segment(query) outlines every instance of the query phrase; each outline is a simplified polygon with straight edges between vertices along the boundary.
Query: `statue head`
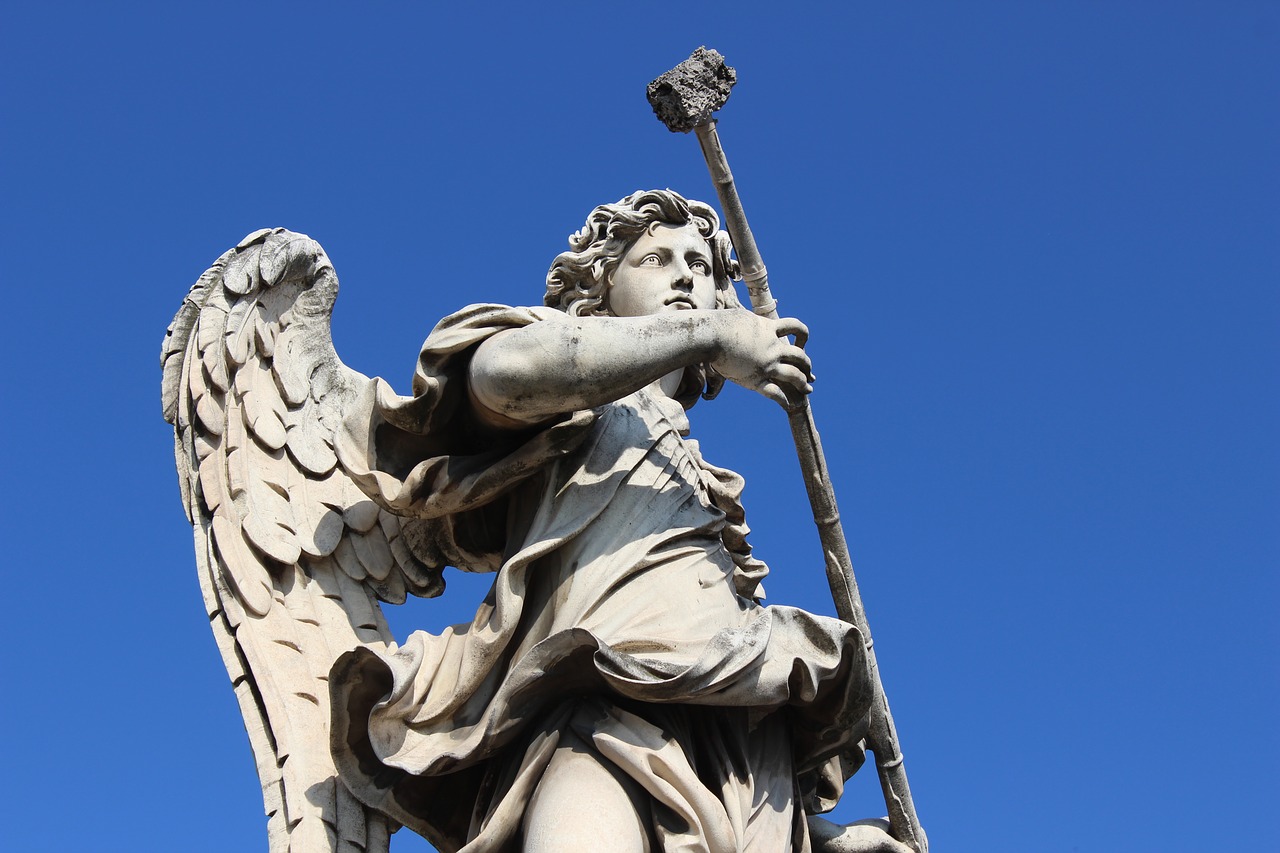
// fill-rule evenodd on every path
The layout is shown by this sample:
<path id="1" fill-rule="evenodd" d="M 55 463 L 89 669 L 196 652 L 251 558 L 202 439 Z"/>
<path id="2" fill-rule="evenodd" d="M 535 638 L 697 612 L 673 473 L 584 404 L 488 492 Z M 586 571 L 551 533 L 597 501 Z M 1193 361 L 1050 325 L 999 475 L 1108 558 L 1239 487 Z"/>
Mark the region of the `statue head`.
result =
<path id="1" fill-rule="evenodd" d="M 684 227 L 692 225 L 707 243 L 712 265 L 716 308 L 741 308 L 731 281 L 741 278 L 737 262 L 730 257 L 732 245 L 728 234 L 720 229 L 717 215 L 711 207 L 699 201 L 688 200 L 672 190 L 636 191 L 614 204 L 600 205 L 591 212 L 583 228 L 569 237 L 571 250 L 560 254 L 554 261 L 547 276 L 546 305 L 576 316 L 614 316 L 609 307 L 609 291 L 615 271 L 632 245 L 644 235 L 653 233 L 662 226 Z M 725 379 L 707 365 L 695 365 L 688 368 L 676 397 L 687 409 L 700 397 L 711 400 L 723 386 Z"/>
<path id="2" fill-rule="evenodd" d="M 553 263 L 548 274 L 544 304 L 577 316 L 610 316 L 609 289 L 613 275 L 630 246 L 644 234 L 651 233 L 659 226 L 694 226 L 708 244 L 716 290 L 716 308 L 740 306 L 731 282 L 739 278 L 738 265 L 730 256 L 731 243 L 728 235 L 719 229 L 718 217 L 711 207 L 699 201 L 688 200 L 671 190 L 636 191 L 614 204 L 600 205 L 591 212 L 583 228 L 569 237 L 571 251 L 560 254 Z"/>

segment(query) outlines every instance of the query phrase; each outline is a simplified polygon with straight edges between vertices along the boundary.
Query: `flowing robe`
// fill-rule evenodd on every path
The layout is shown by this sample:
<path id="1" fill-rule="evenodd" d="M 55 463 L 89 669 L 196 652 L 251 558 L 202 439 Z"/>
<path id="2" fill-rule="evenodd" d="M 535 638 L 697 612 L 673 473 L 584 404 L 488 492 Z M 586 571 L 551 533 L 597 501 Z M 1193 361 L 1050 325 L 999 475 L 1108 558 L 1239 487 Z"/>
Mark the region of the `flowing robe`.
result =
<path id="1" fill-rule="evenodd" d="M 334 756 L 342 778 L 359 798 L 427 837 L 442 851 L 518 851 L 522 815 L 558 744 L 570 733 L 600 761 L 635 781 L 649 799 L 636 804 L 658 849 L 716 852 L 808 850 L 804 812 L 832 805 L 864 727 L 870 698 L 862 636 L 848 623 L 754 600 L 765 569 L 746 545 L 739 476 L 703 462 L 680 404 L 648 389 L 542 428 L 496 435 L 476 423 L 466 402 L 466 369 L 476 345 L 495 333 L 535 322 L 564 322 L 564 315 L 552 310 L 473 306 L 442 321 L 424 344 L 411 398 L 399 398 L 377 383 L 354 405 L 337 450 L 368 496 L 397 513 L 426 521 L 418 548 L 462 569 L 496 572 L 493 587 L 470 624 L 453 626 L 436 635 L 420 631 L 385 655 L 363 648 L 342 656 L 331 675 Z"/>

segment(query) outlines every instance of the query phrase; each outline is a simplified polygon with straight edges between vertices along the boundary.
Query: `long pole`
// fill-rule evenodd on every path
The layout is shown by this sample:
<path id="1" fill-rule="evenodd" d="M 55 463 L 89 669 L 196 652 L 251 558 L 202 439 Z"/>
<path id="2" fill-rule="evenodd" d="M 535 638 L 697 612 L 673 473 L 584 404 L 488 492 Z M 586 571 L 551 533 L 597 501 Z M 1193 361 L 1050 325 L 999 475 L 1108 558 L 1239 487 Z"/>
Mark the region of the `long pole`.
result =
<path id="1" fill-rule="evenodd" d="M 873 692 L 873 701 L 867 744 L 874 756 L 877 772 L 889 814 L 891 834 L 920 853 L 927 853 L 928 843 L 915 810 L 894 723 L 880 677 L 870 630 L 854 573 L 823 451 L 807 396 L 786 409 L 810 503 L 824 553 L 826 573 L 839 618 L 855 625 L 864 639 Z M 776 302 L 770 292 L 767 273 L 749 226 L 717 132 L 714 118 L 694 127 L 723 210 L 726 227 L 732 239 L 754 311 L 763 316 L 777 320 Z"/>

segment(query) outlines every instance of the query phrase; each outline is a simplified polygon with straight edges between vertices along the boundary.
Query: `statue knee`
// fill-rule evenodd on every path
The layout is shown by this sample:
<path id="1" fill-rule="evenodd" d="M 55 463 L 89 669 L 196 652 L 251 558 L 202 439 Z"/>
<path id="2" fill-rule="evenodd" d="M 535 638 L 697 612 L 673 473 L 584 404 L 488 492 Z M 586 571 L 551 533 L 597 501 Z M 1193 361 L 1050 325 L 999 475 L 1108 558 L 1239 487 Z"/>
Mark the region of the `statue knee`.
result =
<path id="1" fill-rule="evenodd" d="M 522 827 L 524 853 L 596 853 L 602 849 L 622 853 L 650 853 L 650 806 L 648 794 L 633 780 L 600 758 L 592 749 L 575 736 L 568 734 L 557 749 L 536 788 L 526 809 Z"/>

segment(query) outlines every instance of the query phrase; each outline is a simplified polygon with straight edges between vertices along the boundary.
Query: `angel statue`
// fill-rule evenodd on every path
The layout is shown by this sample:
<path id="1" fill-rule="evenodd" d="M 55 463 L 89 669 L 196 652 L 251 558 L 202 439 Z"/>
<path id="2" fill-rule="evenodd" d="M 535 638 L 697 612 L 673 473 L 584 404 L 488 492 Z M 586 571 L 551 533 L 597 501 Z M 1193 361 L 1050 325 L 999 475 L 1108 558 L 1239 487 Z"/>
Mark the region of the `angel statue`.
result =
<path id="1" fill-rule="evenodd" d="M 766 568 L 746 542 L 741 476 L 707 462 L 690 434 L 686 411 L 731 380 L 783 405 L 811 391 L 811 361 L 790 336 L 808 336 L 800 321 L 767 319 L 741 307 L 732 288 L 739 269 L 713 209 L 670 191 L 647 191 L 595 208 L 550 268 L 543 307 L 471 305 L 441 320 L 424 342 L 407 398 L 343 365 L 329 334 L 338 279 L 319 244 L 281 228 L 253 233 L 198 278 L 169 329 L 162 352 L 164 414 L 175 427 L 177 466 L 209 619 L 243 712 L 263 789 L 271 851 L 387 853 L 390 833 L 406 826 L 446 853 L 573 851 L 911 851 L 874 819 L 842 827 L 815 816 L 832 807 L 861 759 L 870 698 L 864 640 L 850 623 L 760 601 Z M 395 642 L 377 604 L 442 593 L 444 566 L 495 576 L 472 622 Z"/>

